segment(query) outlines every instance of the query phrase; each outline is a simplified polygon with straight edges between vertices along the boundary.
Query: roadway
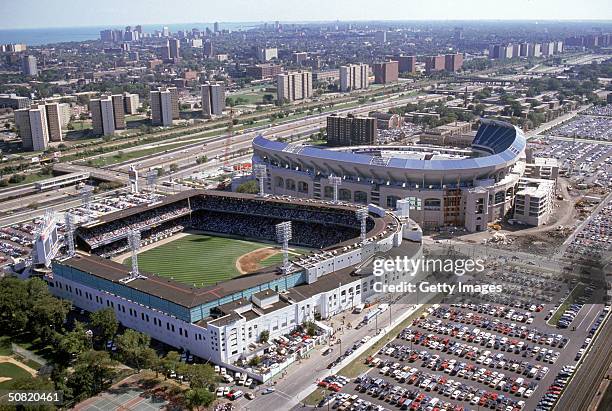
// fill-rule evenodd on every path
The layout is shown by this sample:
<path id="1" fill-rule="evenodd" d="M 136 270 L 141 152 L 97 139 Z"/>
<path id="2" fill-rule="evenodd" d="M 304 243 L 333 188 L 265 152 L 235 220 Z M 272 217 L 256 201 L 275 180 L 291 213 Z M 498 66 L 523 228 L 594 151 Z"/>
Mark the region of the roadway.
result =
<path id="1" fill-rule="evenodd" d="M 304 135 L 319 131 L 319 129 L 326 127 L 326 118 L 331 114 L 345 114 L 349 113 L 360 114 L 375 110 L 387 109 L 417 101 L 430 101 L 439 100 L 445 96 L 433 95 L 404 98 L 390 97 L 385 100 L 364 105 L 359 107 L 343 108 L 319 114 L 312 115 L 268 127 L 258 127 L 244 130 L 240 133 L 235 133 L 231 138 L 232 142 L 229 149 L 235 151 L 241 148 L 250 147 L 252 139 L 259 134 L 272 138 L 287 137 L 298 135 Z M 126 172 L 131 165 L 136 165 L 139 170 L 146 170 L 157 166 L 174 163 L 179 163 L 184 165 L 195 162 L 196 158 L 206 155 L 210 159 L 214 155 L 223 154 L 229 134 L 208 139 L 194 144 L 165 152 L 161 155 L 151 155 L 144 159 L 138 159 L 107 167 L 111 169 Z"/>

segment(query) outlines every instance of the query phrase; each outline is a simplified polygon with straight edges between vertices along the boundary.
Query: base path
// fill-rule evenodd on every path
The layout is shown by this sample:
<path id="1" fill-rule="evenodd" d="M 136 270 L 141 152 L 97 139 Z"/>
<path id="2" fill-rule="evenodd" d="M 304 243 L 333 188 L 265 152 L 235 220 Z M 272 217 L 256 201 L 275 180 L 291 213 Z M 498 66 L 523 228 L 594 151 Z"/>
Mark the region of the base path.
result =
<path id="1" fill-rule="evenodd" d="M 261 268 L 260 262 L 270 257 L 279 253 L 280 251 L 279 249 L 272 247 L 264 247 L 245 254 L 236 260 L 236 269 L 242 274 L 253 272 Z"/>
<path id="2" fill-rule="evenodd" d="M 0 363 L 11 363 L 23 369 L 35 377 L 37 375 L 38 371 L 20 362 L 12 357 L 6 356 L 0 356 Z"/>

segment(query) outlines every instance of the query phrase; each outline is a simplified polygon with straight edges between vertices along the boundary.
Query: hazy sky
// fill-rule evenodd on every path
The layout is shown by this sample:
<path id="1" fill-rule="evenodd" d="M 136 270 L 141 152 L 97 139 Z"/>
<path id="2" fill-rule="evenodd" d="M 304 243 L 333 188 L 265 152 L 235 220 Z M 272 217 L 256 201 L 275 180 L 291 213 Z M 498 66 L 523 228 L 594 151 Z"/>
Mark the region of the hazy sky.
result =
<path id="1" fill-rule="evenodd" d="M 510 19 L 514 20 L 575 19 L 597 19 L 612 20 L 612 0 L 389 0 L 90 0 L 0 0 L 1 29 L 17 28 L 152 24 L 224 21 L 253 21 L 356 20 L 400 20 L 423 19 L 449 20 L 464 19 Z"/>

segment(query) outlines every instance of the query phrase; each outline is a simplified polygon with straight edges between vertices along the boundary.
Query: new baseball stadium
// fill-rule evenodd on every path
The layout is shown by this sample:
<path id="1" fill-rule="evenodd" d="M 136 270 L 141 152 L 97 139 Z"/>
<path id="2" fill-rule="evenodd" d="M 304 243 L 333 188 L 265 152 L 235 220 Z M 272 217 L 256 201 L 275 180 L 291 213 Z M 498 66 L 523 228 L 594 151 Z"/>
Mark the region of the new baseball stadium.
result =
<path id="1" fill-rule="evenodd" d="M 485 230 L 488 224 L 514 212 L 514 216 L 527 224 L 538 225 L 546 221 L 551 211 L 553 185 L 545 180 L 555 173 L 531 165 L 526 155 L 526 139 L 522 131 L 509 123 L 483 119 L 471 146 L 466 149 L 421 145 L 403 146 L 354 146 L 329 149 L 275 141 L 259 136 L 253 140 L 253 164 L 265 164 L 267 169 L 266 191 L 275 195 L 288 195 L 300 198 L 331 199 L 336 191 L 340 201 L 365 204 L 374 204 L 392 210 L 399 199 L 411 199 L 410 216 L 426 229 L 447 226 L 465 227 L 470 233 Z"/>
<path id="2" fill-rule="evenodd" d="M 377 297 L 373 285 L 372 263 L 375 257 L 400 257 L 419 258 L 422 254 L 421 232 L 418 225 L 406 216 L 406 207 L 394 213 L 374 205 L 364 206 L 334 203 L 329 201 L 271 196 L 262 197 L 238 193 L 192 190 L 169 196 L 156 203 L 130 208 L 100 217 L 78 227 L 75 233 L 76 253 L 53 260 L 52 277 L 47 280 L 54 295 L 71 300 L 75 306 L 91 312 L 110 307 L 124 326 L 143 332 L 162 342 L 218 364 L 230 364 L 248 352 L 249 346 L 257 343 L 262 332 L 267 331 L 271 339 L 289 332 L 304 321 L 328 318 Z M 287 238 L 288 263 L 279 252 L 277 241 L 279 224 L 291 222 Z M 388 273 L 382 280 L 390 284 L 414 279 L 406 274 Z M 134 247 L 130 240 L 135 232 L 140 232 L 140 249 L 138 254 L 128 252 Z"/>

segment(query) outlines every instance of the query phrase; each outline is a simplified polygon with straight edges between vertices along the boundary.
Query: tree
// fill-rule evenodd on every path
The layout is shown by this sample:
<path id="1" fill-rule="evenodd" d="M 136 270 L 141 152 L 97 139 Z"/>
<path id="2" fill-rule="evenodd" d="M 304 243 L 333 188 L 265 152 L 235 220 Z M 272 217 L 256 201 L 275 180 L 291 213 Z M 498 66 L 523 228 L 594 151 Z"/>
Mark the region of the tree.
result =
<path id="1" fill-rule="evenodd" d="M 307 334 L 310 336 L 314 336 L 316 333 L 316 326 L 313 321 L 308 321 L 303 325 L 305 325 L 305 329 Z"/>
<path id="2" fill-rule="evenodd" d="M 260 334 L 259 338 L 259 342 L 264 343 L 265 343 L 268 341 L 269 337 L 269 331 L 267 330 L 263 330 Z"/>
<path id="3" fill-rule="evenodd" d="M 185 399 L 187 407 L 192 410 L 196 410 L 203 406 L 204 407 L 208 407 L 215 400 L 215 396 L 209 390 L 202 388 L 197 388 L 188 390 L 185 395 Z"/>
<path id="4" fill-rule="evenodd" d="M 121 357 L 122 361 L 132 366 L 136 367 L 139 372 L 143 368 L 150 366 L 150 362 L 152 357 L 149 350 L 150 340 L 149 336 L 131 329 L 126 329 L 125 332 L 117 337 L 117 347 Z"/>
<path id="5" fill-rule="evenodd" d="M 169 165 L 169 168 L 172 173 L 176 172 L 177 170 L 178 172 L 178 168 L 179 168 L 177 164 L 175 163 L 173 163 Z"/>
<path id="6" fill-rule="evenodd" d="M 258 184 L 256 180 L 250 180 L 246 182 L 238 186 L 239 187 L 235 190 L 239 193 L 243 193 L 256 194 L 259 192 L 259 188 Z"/>
<path id="7" fill-rule="evenodd" d="M 116 374 L 114 367 L 115 364 L 106 351 L 100 351 L 90 350 L 81 354 L 77 360 L 73 372 L 68 376 L 67 385 L 73 392 L 78 400 L 90 397 L 109 387 Z"/>
<path id="8" fill-rule="evenodd" d="M 255 366 L 259 365 L 261 362 L 261 357 L 260 357 L 257 355 L 256 355 L 250 359 L 248 363 L 249 365 L 254 367 Z"/>
<path id="9" fill-rule="evenodd" d="M 162 365 L 164 375 L 167 377 L 170 372 L 176 372 L 180 363 L 180 354 L 175 351 L 170 351 L 160 361 Z"/>
<path id="10" fill-rule="evenodd" d="M 4 277 L 0 282 L 0 325 L 4 333 L 10 335 L 14 335 L 24 330 L 28 323 L 29 317 L 29 313 L 27 308 L 28 304 L 28 294 L 25 286 L 25 282 L 13 277 Z"/>
<path id="11" fill-rule="evenodd" d="M 195 364 L 188 367 L 185 373 L 189 378 L 191 388 L 206 388 L 212 390 L 216 388 L 217 377 L 212 366 L 205 364 Z"/>
<path id="12" fill-rule="evenodd" d="M 91 326 L 98 331 L 94 335 L 98 343 L 103 343 L 113 338 L 117 332 L 119 324 L 116 318 L 114 310 L 110 308 L 106 308 L 90 314 Z"/>
<path id="13" fill-rule="evenodd" d="M 66 363 L 71 359 L 76 357 L 81 353 L 91 348 L 91 342 L 83 323 L 77 321 L 72 331 L 60 336 L 59 339 L 58 349 Z"/>

